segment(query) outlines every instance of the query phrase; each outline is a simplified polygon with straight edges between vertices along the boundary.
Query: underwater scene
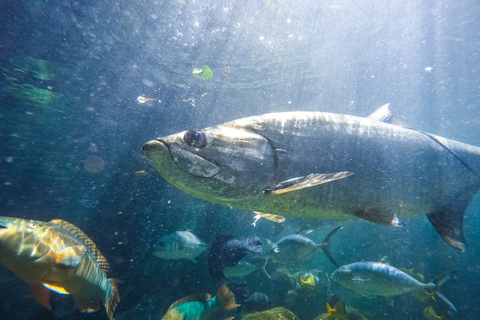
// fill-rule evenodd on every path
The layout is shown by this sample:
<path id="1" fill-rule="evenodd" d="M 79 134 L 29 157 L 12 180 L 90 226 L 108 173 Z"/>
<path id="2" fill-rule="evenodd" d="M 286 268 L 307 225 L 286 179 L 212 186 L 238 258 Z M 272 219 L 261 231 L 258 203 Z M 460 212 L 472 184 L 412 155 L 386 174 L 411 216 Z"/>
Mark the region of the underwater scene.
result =
<path id="1" fill-rule="evenodd" d="M 477 1 L 294 0 L 71 0 L 2 0 L 0 10 L 0 320 L 22 319 L 143 320 L 284 320 L 480 319 L 480 5 Z"/>

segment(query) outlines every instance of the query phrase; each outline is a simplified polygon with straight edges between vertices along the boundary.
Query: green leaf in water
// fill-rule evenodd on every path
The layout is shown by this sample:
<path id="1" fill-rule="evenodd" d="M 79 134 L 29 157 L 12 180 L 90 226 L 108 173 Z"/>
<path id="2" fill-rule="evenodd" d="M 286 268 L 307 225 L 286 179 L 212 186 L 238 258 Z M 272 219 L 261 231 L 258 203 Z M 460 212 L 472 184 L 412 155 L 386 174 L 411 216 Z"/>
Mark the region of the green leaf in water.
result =
<path id="1" fill-rule="evenodd" d="M 213 72 L 212 71 L 208 66 L 204 66 L 202 69 L 198 68 L 194 68 L 193 73 L 191 74 L 197 78 L 209 78 L 213 76 Z"/>

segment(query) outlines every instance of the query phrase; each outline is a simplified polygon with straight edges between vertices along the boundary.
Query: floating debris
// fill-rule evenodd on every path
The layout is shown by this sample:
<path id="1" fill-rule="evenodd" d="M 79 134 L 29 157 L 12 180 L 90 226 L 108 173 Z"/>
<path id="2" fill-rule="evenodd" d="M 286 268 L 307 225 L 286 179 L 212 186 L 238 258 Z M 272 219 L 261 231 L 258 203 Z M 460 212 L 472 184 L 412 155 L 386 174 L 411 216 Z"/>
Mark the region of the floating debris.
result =
<path id="1" fill-rule="evenodd" d="M 213 72 L 212 71 L 208 66 L 204 66 L 202 69 L 196 68 L 195 67 L 192 74 L 197 78 L 210 78 L 213 76 Z"/>
<path id="2" fill-rule="evenodd" d="M 157 99 L 152 99 L 146 98 L 142 96 L 138 96 L 137 100 L 138 102 L 143 104 L 144 103 L 145 103 L 149 101 L 154 101 Z"/>

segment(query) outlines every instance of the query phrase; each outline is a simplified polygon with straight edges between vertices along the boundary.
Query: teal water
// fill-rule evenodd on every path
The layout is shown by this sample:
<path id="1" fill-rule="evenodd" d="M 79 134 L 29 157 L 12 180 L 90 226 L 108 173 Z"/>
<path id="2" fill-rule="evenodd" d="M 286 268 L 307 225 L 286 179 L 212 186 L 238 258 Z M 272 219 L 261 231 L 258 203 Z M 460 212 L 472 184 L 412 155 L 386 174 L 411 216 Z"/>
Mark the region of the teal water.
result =
<path id="1" fill-rule="evenodd" d="M 253 215 L 190 197 L 166 182 L 147 162 L 140 149 L 146 141 L 185 130 L 202 128 L 251 115 L 283 111 L 321 111 L 366 116 L 385 103 L 410 127 L 480 147 L 479 4 L 471 0 L 449 1 L 227 1 L 55 1 L 0 1 L 0 215 L 42 220 L 65 219 L 82 229 L 96 244 L 111 265 L 109 276 L 119 278 L 121 301 L 116 310 L 116 319 L 158 319 L 174 301 L 197 291 L 214 294 L 222 283 L 208 276 L 206 252 L 197 258 L 198 262 L 160 260 L 152 255 L 152 247 L 159 237 L 178 230 L 190 230 L 209 245 L 220 233 L 241 236 L 255 234 L 274 242 L 309 222 L 317 225 L 309 237 L 319 243 L 338 222 L 288 219 L 282 232 L 276 224 L 262 219 L 254 229 Z M 449 319 L 480 319 L 480 246 L 478 241 L 480 199 L 478 194 L 465 214 L 464 231 L 468 246 L 465 253 L 458 253 L 442 241 L 424 215 L 408 220 L 405 228 L 389 228 L 362 221 L 349 222 L 332 241 L 332 254 L 341 265 L 363 260 L 379 261 L 386 255 L 391 266 L 413 269 L 429 280 L 450 269 L 459 271 L 441 290 L 458 307 L 460 314 L 451 314 L 439 301 L 422 302 L 410 296 L 396 297 L 392 307 L 382 298 L 362 297 L 346 291 L 325 279 L 335 269 L 319 250 L 297 271 L 317 270 L 322 279 L 313 292 L 300 291 L 271 263 L 266 270 L 277 275 L 268 280 L 259 270 L 244 279 L 250 292 L 265 292 L 271 300 L 265 308 L 282 306 L 307 320 L 327 311 L 324 306 L 334 292 L 369 319 L 424 319 L 423 310 L 429 305 Z M 107 319 L 104 310 L 86 315 L 75 310 L 69 298 L 52 294 L 52 311 L 37 305 L 25 284 L 4 268 L 0 269 L 0 319 Z M 214 76 L 202 80 L 192 76 L 193 69 L 209 65 Z M 139 96 L 155 100 L 141 104 Z"/>

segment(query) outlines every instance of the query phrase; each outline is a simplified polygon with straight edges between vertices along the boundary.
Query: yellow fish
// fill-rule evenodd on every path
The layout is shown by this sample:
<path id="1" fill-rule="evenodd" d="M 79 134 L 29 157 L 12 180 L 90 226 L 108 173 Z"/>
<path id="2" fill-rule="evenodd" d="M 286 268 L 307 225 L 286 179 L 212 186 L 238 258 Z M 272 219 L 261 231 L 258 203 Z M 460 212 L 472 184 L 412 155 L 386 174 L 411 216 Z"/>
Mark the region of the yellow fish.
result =
<path id="1" fill-rule="evenodd" d="M 309 288 L 313 290 L 315 286 L 315 281 L 313 275 L 304 280 L 300 278 L 301 284 L 302 287 Z"/>
<path id="2" fill-rule="evenodd" d="M 347 310 L 345 304 L 342 300 L 341 300 L 336 303 L 336 304 L 333 309 L 328 303 L 326 304 L 327 308 L 327 313 L 320 315 L 313 320 L 349 320 Z"/>
<path id="3" fill-rule="evenodd" d="M 368 320 L 368 319 L 355 310 L 349 308 L 348 310 L 343 300 L 339 300 L 333 308 L 327 303 L 327 313 L 322 314 L 316 317 L 314 320 Z"/>
<path id="4" fill-rule="evenodd" d="M 432 306 L 429 306 L 425 308 L 424 313 L 425 318 L 429 320 L 445 320 L 445 316 L 438 316 Z"/>
<path id="5" fill-rule="evenodd" d="M 83 312 L 96 312 L 103 303 L 109 318 L 113 320 L 113 312 L 120 300 L 117 285 L 119 281 L 115 279 L 107 279 L 106 274 L 109 268 L 109 264 L 91 240 L 77 227 L 63 220 L 53 220 L 49 222 L 7 217 L 0 217 L 0 263 L 30 285 L 31 291 L 38 303 L 51 310 L 50 291 L 62 294 L 68 294 L 72 296 L 76 307 Z"/>

